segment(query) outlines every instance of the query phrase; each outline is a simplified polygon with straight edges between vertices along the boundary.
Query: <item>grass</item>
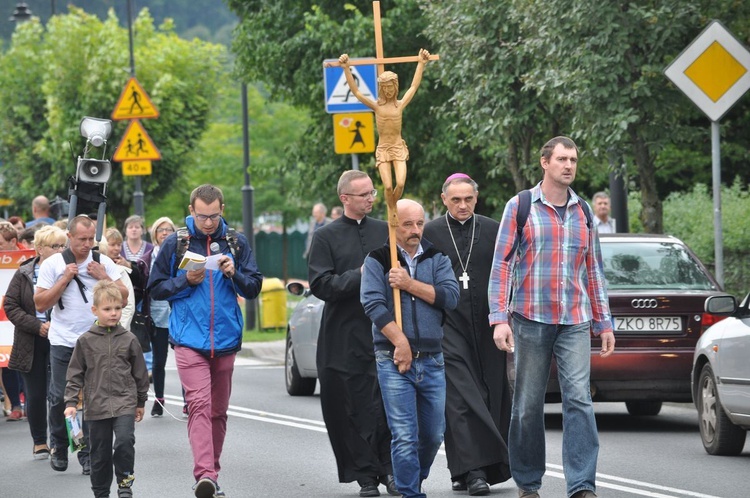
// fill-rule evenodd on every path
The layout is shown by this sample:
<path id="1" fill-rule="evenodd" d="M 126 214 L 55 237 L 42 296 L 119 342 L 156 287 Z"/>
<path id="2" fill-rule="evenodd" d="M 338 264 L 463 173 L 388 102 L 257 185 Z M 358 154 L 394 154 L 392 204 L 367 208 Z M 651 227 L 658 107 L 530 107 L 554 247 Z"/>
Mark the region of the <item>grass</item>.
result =
<path id="1" fill-rule="evenodd" d="M 264 342 L 282 340 L 286 339 L 286 328 L 268 329 L 261 330 L 257 329 L 248 330 L 243 333 L 243 342 Z"/>

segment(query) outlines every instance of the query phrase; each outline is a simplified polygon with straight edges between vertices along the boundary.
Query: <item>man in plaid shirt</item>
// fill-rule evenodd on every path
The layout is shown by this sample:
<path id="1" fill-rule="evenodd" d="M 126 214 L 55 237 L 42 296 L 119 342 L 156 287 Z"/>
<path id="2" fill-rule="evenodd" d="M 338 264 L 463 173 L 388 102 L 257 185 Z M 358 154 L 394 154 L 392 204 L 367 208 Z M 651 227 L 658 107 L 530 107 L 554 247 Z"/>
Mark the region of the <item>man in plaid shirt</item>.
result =
<path id="1" fill-rule="evenodd" d="M 556 360 L 563 401 L 563 464 L 569 498 L 589 498 L 595 496 L 595 477 L 599 443 L 589 385 L 590 365 L 590 330 L 602 340 L 602 357 L 611 356 L 615 346 L 598 238 L 593 227 L 588 226 L 585 208 L 591 212 L 590 206 L 569 187 L 575 178 L 578 158 L 578 147 L 568 137 L 555 137 L 542 147 L 540 163 L 544 171 L 543 181 L 531 189 L 531 207 L 520 238 L 517 233 L 518 195 L 507 203 L 500 225 L 489 284 L 490 324 L 494 326 L 494 340 L 499 349 L 515 353 L 516 377 L 509 440 L 510 468 L 521 498 L 538 498 L 545 466 L 544 401 L 552 356 Z"/>

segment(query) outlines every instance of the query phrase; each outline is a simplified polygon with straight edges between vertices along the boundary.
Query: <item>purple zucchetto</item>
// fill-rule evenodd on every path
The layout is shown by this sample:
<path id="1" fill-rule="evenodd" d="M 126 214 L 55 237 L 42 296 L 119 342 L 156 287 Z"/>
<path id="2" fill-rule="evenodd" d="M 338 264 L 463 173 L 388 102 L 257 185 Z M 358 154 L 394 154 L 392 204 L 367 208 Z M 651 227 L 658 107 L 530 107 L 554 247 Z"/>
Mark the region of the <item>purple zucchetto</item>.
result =
<path id="1" fill-rule="evenodd" d="M 444 183 L 448 183 L 456 179 L 463 178 L 474 181 L 467 174 L 458 172 L 460 173 L 454 173 L 447 177 Z"/>

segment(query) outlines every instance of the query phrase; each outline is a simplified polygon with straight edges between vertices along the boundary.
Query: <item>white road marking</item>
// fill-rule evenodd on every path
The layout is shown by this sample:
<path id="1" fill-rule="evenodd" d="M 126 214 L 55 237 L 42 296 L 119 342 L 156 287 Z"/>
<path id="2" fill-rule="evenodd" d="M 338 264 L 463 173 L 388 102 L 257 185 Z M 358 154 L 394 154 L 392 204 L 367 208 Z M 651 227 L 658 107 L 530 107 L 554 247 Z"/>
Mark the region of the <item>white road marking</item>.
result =
<path id="1" fill-rule="evenodd" d="M 622 477 L 607 474 L 597 473 L 597 487 L 611 489 L 649 498 L 678 498 L 683 497 L 706 498 L 720 498 L 716 496 Z M 327 433 L 324 422 L 281 414 L 257 410 L 233 405 L 229 405 L 228 415 L 241 418 L 291 427 L 323 433 Z M 545 475 L 564 480 L 563 467 L 557 464 L 547 463 L 547 470 Z M 277 366 L 271 366 L 256 359 L 247 358 L 242 361 L 240 366 L 252 368 L 281 368 Z M 181 396 L 166 395 L 165 404 L 182 406 L 182 400 Z M 445 456 L 445 452 L 442 446 L 438 453 Z"/>

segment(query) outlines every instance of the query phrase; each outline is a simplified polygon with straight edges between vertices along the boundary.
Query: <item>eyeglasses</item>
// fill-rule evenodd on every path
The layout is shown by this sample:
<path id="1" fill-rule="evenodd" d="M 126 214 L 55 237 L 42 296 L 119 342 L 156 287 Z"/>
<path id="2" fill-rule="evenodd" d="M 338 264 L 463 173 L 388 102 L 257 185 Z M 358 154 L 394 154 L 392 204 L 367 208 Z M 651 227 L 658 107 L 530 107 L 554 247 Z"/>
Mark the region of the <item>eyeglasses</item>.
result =
<path id="1" fill-rule="evenodd" d="M 173 233 L 175 230 L 171 228 L 167 227 L 168 228 L 159 228 L 155 231 L 158 233 Z M 201 216 L 203 215 L 198 215 L 195 217 Z"/>
<path id="2" fill-rule="evenodd" d="M 198 220 L 202 222 L 204 222 L 210 219 L 212 221 L 216 221 L 220 218 L 221 214 L 222 213 L 218 213 L 210 215 L 196 214 L 193 216 Z"/>
<path id="3" fill-rule="evenodd" d="M 66 248 L 66 244 L 52 244 L 48 246 L 48 247 L 54 250 L 64 249 Z"/>
<path id="4" fill-rule="evenodd" d="M 373 199 L 377 197 L 377 190 L 371 190 L 371 191 L 364 193 L 359 194 L 349 193 L 345 193 L 344 195 L 354 196 L 359 197 L 365 199 L 369 197 L 373 198 Z"/>

